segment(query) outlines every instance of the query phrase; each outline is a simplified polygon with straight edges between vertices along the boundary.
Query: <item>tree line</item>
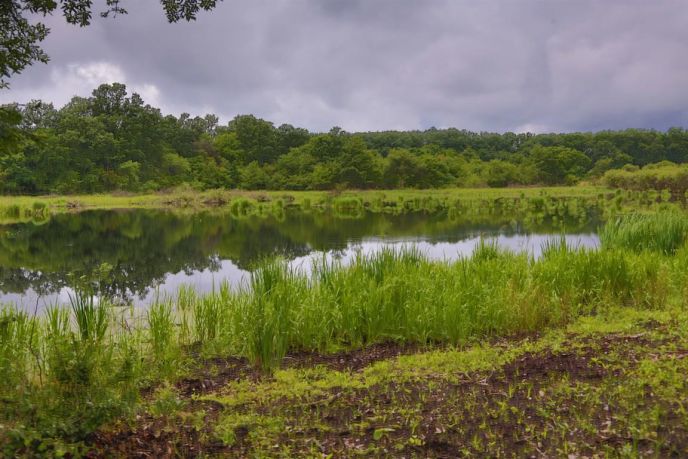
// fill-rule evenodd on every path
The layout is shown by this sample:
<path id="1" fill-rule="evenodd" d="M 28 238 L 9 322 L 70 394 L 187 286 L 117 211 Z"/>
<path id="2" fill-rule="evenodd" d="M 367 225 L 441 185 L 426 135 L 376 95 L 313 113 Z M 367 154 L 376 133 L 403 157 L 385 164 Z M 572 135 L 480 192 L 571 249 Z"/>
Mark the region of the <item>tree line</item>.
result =
<path id="1" fill-rule="evenodd" d="M 163 115 L 159 109 L 148 104 L 136 93 L 129 94 L 124 84 L 114 83 L 99 86 L 88 98 L 76 97 L 59 109 L 46 102 L 32 101 L 24 105 L 3 106 L 0 110 L 0 192 L 5 194 L 88 193 L 115 191 L 153 191 L 186 185 L 199 189 L 222 188 L 299 190 L 460 187 L 574 184 L 582 180 L 600 178 L 607 171 L 629 165 L 643 166 L 661 161 L 688 162 L 688 130 L 673 127 L 666 132 L 636 129 L 590 133 L 547 134 L 473 132 L 451 128 L 422 130 L 348 133 L 336 126 L 326 133 L 315 133 L 287 124 L 277 125 L 251 115 L 240 115 L 221 126 L 217 116 Z"/>

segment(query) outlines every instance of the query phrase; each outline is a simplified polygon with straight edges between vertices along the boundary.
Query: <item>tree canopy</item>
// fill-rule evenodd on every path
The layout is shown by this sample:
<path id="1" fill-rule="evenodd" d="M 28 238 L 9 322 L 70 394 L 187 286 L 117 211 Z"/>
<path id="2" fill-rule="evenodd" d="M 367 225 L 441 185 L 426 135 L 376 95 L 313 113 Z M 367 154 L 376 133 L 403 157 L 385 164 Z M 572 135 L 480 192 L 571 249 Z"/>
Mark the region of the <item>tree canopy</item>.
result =
<path id="1" fill-rule="evenodd" d="M 48 63 L 49 57 L 39 44 L 46 38 L 50 31 L 42 22 L 33 20 L 52 13 L 59 8 L 62 15 L 67 23 L 83 27 L 90 25 L 94 13 L 93 0 L 1 0 L 0 5 L 0 88 L 7 87 L 9 78 L 14 74 L 20 73 L 28 66 L 36 62 Z M 169 22 L 188 21 L 195 20 L 200 10 L 212 10 L 220 0 L 160 0 L 165 16 Z M 127 13 L 122 4 L 125 0 L 105 0 L 105 8 L 99 12 L 102 17 L 109 17 Z"/>

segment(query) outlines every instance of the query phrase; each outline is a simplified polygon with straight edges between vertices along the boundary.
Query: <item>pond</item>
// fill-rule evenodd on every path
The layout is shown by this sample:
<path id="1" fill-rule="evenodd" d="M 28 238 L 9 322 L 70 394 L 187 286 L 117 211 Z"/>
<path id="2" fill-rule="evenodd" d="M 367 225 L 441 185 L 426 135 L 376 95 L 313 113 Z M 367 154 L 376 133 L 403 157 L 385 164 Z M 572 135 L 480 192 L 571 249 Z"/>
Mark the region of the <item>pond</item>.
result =
<path id="1" fill-rule="evenodd" d="M 597 247 L 599 241 L 596 235 L 600 220 L 593 218 L 540 218 L 516 219 L 508 215 L 481 215 L 459 218 L 453 217 L 445 211 L 393 214 L 364 212 L 352 218 L 325 211 L 288 211 L 277 214 L 255 215 L 237 218 L 227 213 L 210 212 L 186 213 L 157 210 L 115 210 L 56 215 L 41 224 L 33 222 L 0 226 L 0 302 L 40 309 L 55 302 L 66 302 L 75 286 L 93 285 L 99 293 L 138 305 L 147 305 L 159 294 L 175 294 L 180 285 L 191 285 L 198 291 L 210 291 L 225 280 L 237 286 L 262 259 L 279 255 L 297 267 L 307 267 L 314 257 L 338 258 L 345 262 L 358 252 L 369 253 L 384 247 L 415 246 L 430 258 L 451 260 L 471 253 L 481 238 L 493 240 L 500 246 L 538 256 L 545 241 L 563 236 L 573 246 Z"/>

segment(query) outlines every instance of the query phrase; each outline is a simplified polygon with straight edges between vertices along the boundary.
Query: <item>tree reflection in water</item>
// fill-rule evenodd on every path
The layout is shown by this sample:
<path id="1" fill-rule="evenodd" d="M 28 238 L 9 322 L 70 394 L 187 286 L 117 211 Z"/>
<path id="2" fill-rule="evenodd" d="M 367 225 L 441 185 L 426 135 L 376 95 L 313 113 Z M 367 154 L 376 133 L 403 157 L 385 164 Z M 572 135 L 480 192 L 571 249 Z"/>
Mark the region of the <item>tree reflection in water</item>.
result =
<path id="1" fill-rule="evenodd" d="M 596 219 L 574 217 L 566 218 L 515 221 L 513 215 L 493 214 L 464 219 L 448 218 L 447 212 L 411 212 L 397 215 L 366 212 L 356 218 L 343 218 L 331 212 L 290 211 L 281 214 L 234 218 L 227 213 L 207 212 L 188 214 L 157 210 L 117 210 L 113 211 L 88 211 L 75 214 L 59 214 L 39 226 L 29 223 L 0 226 L 0 292 L 20 294 L 30 291 L 42 296 L 53 294 L 67 287 L 91 288 L 95 293 L 128 301 L 135 296 L 142 297 L 164 282 L 169 274 L 182 272 L 191 275 L 201 271 L 218 272 L 228 260 L 241 270 L 250 270 L 261 259 L 278 255 L 289 260 L 307 255 L 315 251 L 345 251 L 351 244 L 370 238 L 386 241 L 413 238 L 430 242 L 457 242 L 479 235 L 506 235 L 536 232 L 593 232 L 597 225 Z"/>

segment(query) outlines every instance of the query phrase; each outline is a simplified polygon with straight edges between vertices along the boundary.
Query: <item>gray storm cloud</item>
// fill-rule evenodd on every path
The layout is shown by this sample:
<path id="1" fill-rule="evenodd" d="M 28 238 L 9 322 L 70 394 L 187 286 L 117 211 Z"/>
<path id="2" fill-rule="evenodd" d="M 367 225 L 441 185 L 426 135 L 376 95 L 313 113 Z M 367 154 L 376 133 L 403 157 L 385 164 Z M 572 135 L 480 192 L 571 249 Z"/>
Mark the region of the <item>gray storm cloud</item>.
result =
<path id="1" fill-rule="evenodd" d="M 337 124 L 347 130 L 417 129 L 433 126 L 495 131 L 565 131 L 612 129 L 634 127 L 663 129 L 688 125 L 688 26 L 688 1 L 588 1 L 328 0 L 225 0 L 214 12 L 201 15 L 194 24 L 167 24 L 157 1 L 127 0 L 128 16 L 96 21 L 85 30 L 68 26 L 56 16 L 47 20 L 53 31 L 44 44 L 53 61 L 46 65 L 37 64 L 12 80 L 12 90 L 0 92 L 0 102 L 41 98 L 62 105 L 74 94 L 86 95 L 101 82 L 121 81 L 166 112 L 217 113 L 226 121 L 239 113 L 252 113 L 278 123 L 288 123 L 324 131 Z"/>

